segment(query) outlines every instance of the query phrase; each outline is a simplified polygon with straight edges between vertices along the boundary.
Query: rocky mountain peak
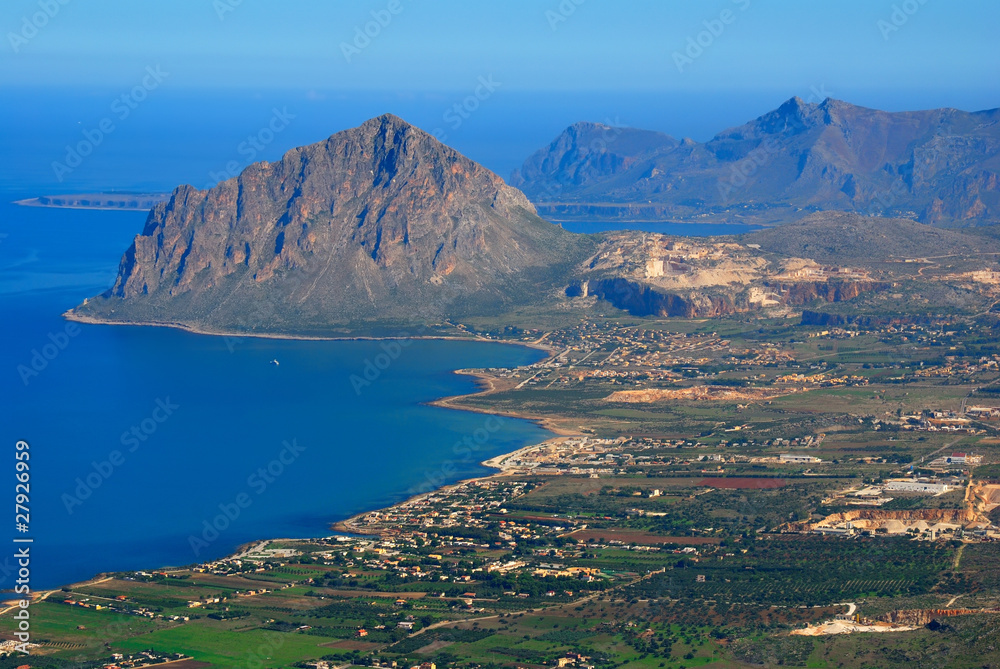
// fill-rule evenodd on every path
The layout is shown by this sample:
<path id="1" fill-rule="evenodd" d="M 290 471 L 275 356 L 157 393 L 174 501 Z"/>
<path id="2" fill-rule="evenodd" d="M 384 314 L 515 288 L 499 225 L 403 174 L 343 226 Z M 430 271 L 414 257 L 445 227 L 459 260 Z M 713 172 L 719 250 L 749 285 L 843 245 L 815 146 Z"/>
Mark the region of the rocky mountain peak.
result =
<path id="1" fill-rule="evenodd" d="M 474 310 L 474 303 L 517 298 L 518 291 L 533 292 L 532 282 L 567 257 L 550 252 L 572 246 L 576 236 L 538 218 L 527 198 L 497 175 L 396 116 L 387 113 L 314 144 L 290 150 L 278 162 L 252 164 L 239 175 L 206 191 L 180 185 L 168 201 L 152 209 L 143 231 L 123 257 L 116 282 L 106 294 L 79 308 L 81 312 L 119 319 L 153 321 L 161 311 L 173 320 L 210 323 L 224 329 L 268 328 L 247 315 L 249 304 L 270 303 L 272 316 L 286 325 L 304 321 L 317 327 L 356 319 L 400 317 L 419 304 L 447 295 L 449 310 Z"/>
<path id="2" fill-rule="evenodd" d="M 951 109 L 891 112 L 863 107 L 830 97 L 817 104 L 793 96 L 771 111 L 741 125 L 724 130 L 705 143 L 677 142 L 660 133 L 629 129 L 608 145 L 608 156 L 582 158 L 557 142 L 527 158 L 514 182 L 542 206 L 542 215 L 596 219 L 608 216 L 626 218 L 638 215 L 660 220 L 737 221 L 772 223 L 793 218 L 804 210 L 830 209 L 913 219 L 941 225 L 967 225 L 1000 221 L 1000 121 L 1000 109 L 968 113 Z"/>

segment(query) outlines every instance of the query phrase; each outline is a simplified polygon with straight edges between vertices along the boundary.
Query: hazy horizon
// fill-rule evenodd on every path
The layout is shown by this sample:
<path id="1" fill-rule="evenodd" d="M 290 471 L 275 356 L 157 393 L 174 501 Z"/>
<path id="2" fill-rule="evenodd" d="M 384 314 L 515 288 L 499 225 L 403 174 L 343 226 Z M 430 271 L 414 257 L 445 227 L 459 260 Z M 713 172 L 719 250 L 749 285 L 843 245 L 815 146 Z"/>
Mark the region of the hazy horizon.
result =
<path id="1" fill-rule="evenodd" d="M 948 5 L 920 0 L 839 3 L 821 8 L 800 3 L 721 0 L 664 4 L 644 1 L 610 6 L 582 0 L 467 5 L 453 1 L 413 6 L 406 0 L 378 0 L 336 5 L 307 0 L 274 7 L 242 0 L 188 0 L 140 5 L 114 0 L 95 6 L 64 0 L 13 0 L 0 9 L 5 44 L 0 50 L 0 84 L 11 101 L 0 114 L 15 146 L 31 133 L 45 138 L 45 146 L 31 145 L 6 172 L 10 181 L 32 172 L 36 183 L 51 174 L 52 190 L 152 187 L 152 178 L 141 159 L 171 160 L 169 142 L 158 146 L 155 135 L 206 134 L 198 152 L 171 177 L 200 186 L 214 164 L 228 161 L 242 140 L 268 122 L 274 108 L 286 108 L 296 119 L 253 157 L 272 161 L 291 148 L 316 141 L 389 111 L 420 127 L 504 177 L 573 122 L 592 121 L 643 128 L 700 141 L 766 113 L 794 95 L 813 103 L 830 96 L 860 106 L 896 111 L 949 107 L 970 111 L 1000 107 L 996 84 L 1000 74 L 991 27 L 1000 19 L 1000 6 L 983 1 Z M 116 126 L 82 168 L 57 180 L 50 165 L 105 118 Z M 132 163 L 123 182 L 101 184 L 89 179 L 96 163 L 115 158 Z"/>

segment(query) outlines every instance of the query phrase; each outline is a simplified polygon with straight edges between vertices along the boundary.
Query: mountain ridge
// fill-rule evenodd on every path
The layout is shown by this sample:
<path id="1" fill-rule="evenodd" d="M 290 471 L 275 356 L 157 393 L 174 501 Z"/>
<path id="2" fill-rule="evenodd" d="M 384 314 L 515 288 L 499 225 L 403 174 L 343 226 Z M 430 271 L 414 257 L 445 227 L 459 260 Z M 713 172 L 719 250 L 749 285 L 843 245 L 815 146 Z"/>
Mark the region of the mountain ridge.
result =
<path id="1" fill-rule="evenodd" d="M 309 145 L 291 150 L 275 163 L 254 163 L 237 176 L 204 191 L 184 184 L 151 210 L 142 231 L 123 255 L 113 287 L 67 313 L 67 317 L 94 322 L 168 325 L 200 332 L 313 337 L 408 334 L 463 329 L 454 323 L 485 317 L 490 323 L 523 317 L 527 313 L 572 317 L 604 311 L 607 304 L 640 317 L 715 317 L 762 310 L 777 316 L 820 303 L 852 301 L 884 293 L 901 278 L 912 283 L 928 267 L 955 287 L 928 291 L 936 301 L 976 303 L 980 283 L 993 281 L 985 255 L 1000 255 L 995 241 L 898 219 L 876 218 L 841 212 L 815 212 L 788 226 L 741 237 L 683 238 L 633 231 L 575 234 L 541 219 L 525 195 L 492 172 L 389 113 Z M 577 184 L 649 165 L 611 160 L 604 150 L 613 143 L 692 155 L 706 151 L 701 144 L 646 131 L 619 130 L 603 124 L 583 124 L 566 149 L 586 143 L 589 150 L 577 151 Z M 719 145 L 733 156 L 749 155 L 754 137 L 809 130 L 802 116 L 837 112 L 793 101 L 753 127 L 720 135 Z M 970 256 L 961 271 L 939 267 L 923 258 L 950 248 Z"/>
<path id="2" fill-rule="evenodd" d="M 795 96 L 774 109 L 742 125 L 722 130 L 706 143 L 675 139 L 660 132 L 620 128 L 603 144 L 588 141 L 587 124 L 573 124 L 511 174 L 510 183 L 522 189 L 546 216 L 565 219 L 646 217 L 651 219 L 775 223 L 801 216 L 803 211 L 834 210 L 913 219 L 941 226 L 978 225 L 1000 222 L 1000 109 L 966 112 L 949 108 L 908 112 L 884 112 L 829 98 L 819 103 L 808 103 Z M 617 138 L 641 134 L 652 140 L 645 148 Z"/>
<path id="3" fill-rule="evenodd" d="M 277 162 L 252 164 L 239 175 L 205 191 L 184 184 L 151 210 L 143 230 L 123 256 L 113 288 L 74 311 L 79 316 L 110 320 L 155 321 L 158 311 L 170 311 L 173 320 L 249 330 L 283 328 L 295 323 L 317 326 L 385 318 L 412 319 L 414 307 L 444 300 L 453 313 L 484 311 L 534 295 L 555 267 L 574 259 L 574 248 L 584 240 L 540 219 L 527 199 L 498 176 L 397 117 L 388 113 L 311 145 L 290 150 Z"/>

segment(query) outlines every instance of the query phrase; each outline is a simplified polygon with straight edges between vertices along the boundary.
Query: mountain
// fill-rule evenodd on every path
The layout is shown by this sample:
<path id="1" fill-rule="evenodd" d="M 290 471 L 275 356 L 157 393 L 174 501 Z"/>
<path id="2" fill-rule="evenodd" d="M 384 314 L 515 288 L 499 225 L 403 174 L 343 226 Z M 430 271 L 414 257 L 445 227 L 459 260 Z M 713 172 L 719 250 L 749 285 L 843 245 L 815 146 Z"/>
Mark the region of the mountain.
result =
<path id="1" fill-rule="evenodd" d="M 614 182 L 617 177 L 630 173 L 639 157 L 660 153 L 670 153 L 681 143 L 672 137 L 658 132 L 631 128 L 615 127 L 597 123 L 580 122 L 566 129 L 547 149 L 536 152 L 524 164 L 521 170 L 515 170 L 510 180 L 511 185 L 536 195 L 547 195 L 556 200 L 563 191 L 585 191 L 590 184 L 601 182 Z M 558 175 L 558 179 L 546 179 L 551 175 Z"/>
<path id="2" fill-rule="evenodd" d="M 206 191 L 183 185 L 151 210 L 143 230 L 123 256 L 116 281 L 109 291 L 80 305 L 69 316 L 100 321 L 168 323 L 213 330 L 309 333 L 370 321 L 414 323 L 457 315 L 501 313 L 559 291 L 566 270 L 589 252 L 590 240 L 540 219 L 525 196 L 496 175 L 394 115 L 383 115 L 315 144 L 288 151 L 277 163 L 254 163 L 237 176 Z"/>
<path id="3" fill-rule="evenodd" d="M 904 112 L 883 112 L 828 98 L 820 104 L 807 103 L 796 97 L 751 122 L 722 132 L 706 143 L 675 139 L 657 132 L 579 123 L 567 129 L 548 146 L 531 155 L 509 181 L 525 192 L 543 215 L 555 220 L 604 218 L 730 222 L 782 222 L 802 217 L 803 211 L 836 210 L 909 219 L 942 226 L 980 225 L 1000 222 L 1000 109 L 972 113 L 951 109 Z"/>
<path id="4" fill-rule="evenodd" d="M 596 252 L 576 268 L 565 293 L 578 305 L 597 299 L 638 316 L 702 318 L 761 312 L 774 316 L 793 316 L 799 313 L 836 313 L 841 324 L 861 316 L 869 322 L 908 322 L 911 314 L 927 320 L 958 312 L 984 314 L 996 304 L 1000 240 L 968 231 L 991 228 L 942 229 L 908 220 L 864 216 L 847 212 L 817 212 L 784 225 L 737 236 L 679 237 L 648 233 L 618 232 L 601 234 Z"/>
<path id="5" fill-rule="evenodd" d="M 293 149 L 275 163 L 257 163 L 207 191 L 183 185 L 151 209 L 143 230 L 124 254 L 113 287 L 69 312 L 69 318 L 101 322 L 165 324 L 216 332 L 307 335 L 412 333 L 418 327 L 479 316 L 493 323 L 531 313 L 575 319 L 613 306 L 641 317 L 713 317 L 759 311 L 785 316 L 826 303 L 869 301 L 874 306 L 900 281 L 923 286 L 904 291 L 920 310 L 931 304 L 980 306 L 995 282 L 992 263 L 1000 244 L 986 236 L 938 229 L 907 220 L 870 217 L 837 211 L 814 213 L 786 226 L 739 237 L 679 238 L 630 230 L 580 236 L 541 219 L 525 195 L 493 173 L 393 115 L 384 115 L 312 145 Z M 657 156 L 709 154 L 709 148 L 658 134 L 587 124 L 567 133 L 557 165 L 540 156 L 522 176 L 549 169 L 573 176 L 565 191 L 613 182 L 628 190 L 627 175 L 650 164 L 612 153 L 624 147 L 634 154 L 647 149 Z M 715 151 L 738 155 L 755 141 L 750 131 L 717 136 Z M 794 125 L 785 114 L 756 123 L 754 133 L 783 132 Z M 775 154 L 773 170 L 780 175 L 785 156 Z M 669 178 L 650 170 L 649 181 Z"/>

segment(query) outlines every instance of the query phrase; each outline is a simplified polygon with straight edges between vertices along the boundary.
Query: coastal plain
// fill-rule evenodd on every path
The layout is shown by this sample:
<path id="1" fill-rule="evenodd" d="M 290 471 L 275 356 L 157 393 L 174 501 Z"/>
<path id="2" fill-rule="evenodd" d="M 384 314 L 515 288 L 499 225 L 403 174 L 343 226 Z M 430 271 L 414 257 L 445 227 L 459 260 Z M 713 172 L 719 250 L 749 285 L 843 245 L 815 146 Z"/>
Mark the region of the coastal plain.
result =
<path id="1" fill-rule="evenodd" d="M 480 379 L 481 392 L 438 401 L 448 407 L 540 420 L 558 436 L 488 461 L 498 473 L 421 493 L 397 506 L 348 518 L 325 540 L 263 540 L 228 558 L 181 568 L 115 573 L 50 592 L 34 606 L 38 644 L 32 666 L 62 666 L 72 658 L 89 658 L 96 666 L 113 651 L 134 665 L 182 656 L 212 666 L 301 666 L 305 663 L 464 666 L 627 666 L 905 666 L 948 654 L 953 666 L 980 666 L 991 659 L 998 619 L 995 510 L 1000 502 L 1000 354 L 993 339 L 955 316 L 941 322 L 845 326 L 810 325 L 784 316 L 755 321 L 636 318 L 621 312 L 551 328 L 478 329 L 475 323 L 451 324 L 452 336 L 549 347 L 550 357 L 522 367 L 462 370 Z M 10 631 L 15 621 L 6 614 L 0 623 Z"/>
<path id="2" fill-rule="evenodd" d="M 394 115 L 385 114 L 203 190 L 183 185 L 157 204 L 122 257 L 114 284 L 64 315 L 90 324 L 163 325 L 231 337 L 394 339 L 399 358 L 355 382 L 356 395 L 407 365 L 403 343 L 415 337 L 510 344 L 544 350 L 545 358 L 456 371 L 478 382 L 478 392 L 426 401 L 480 419 L 404 501 L 331 521 L 328 536 L 278 539 L 261 536 L 231 555 L 183 565 L 121 569 L 35 595 L 31 667 L 456 667 L 578 667 L 582 669 L 785 666 L 838 668 L 935 666 L 974 667 L 1000 665 L 1000 592 L 995 560 L 1000 531 L 1000 243 L 994 229 L 996 178 L 952 171 L 993 160 L 996 111 L 965 115 L 954 132 L 938 122 L 955 110 L 904 115 L 796 100 L 704 145 L 646 135 L 594 153 L 577 140 L 610 127 L 577 126 L 530 160 L 515 181 L 538 195 L 580 181 L 559 206 L 535 202 L 493 173 Z M 611 218 L 630 217 L 635 193 L 666 212 L 777 227 L 697 240 L 632 230 L 576 234 L 540 218 L 536 204 L 574 220 L 589 216 L 594 195 L 617 204 Z M 770 139 L 782 142 L 781 165 L 730 202 L 684 197 L 680 185 L 719 186 L 719 176 Z M 556 436 L 500 455 L 492 437 L 509 417 L 535 421 Z M 874 211 L 880 189 L 915 170 L 917 157 L 937 167 L 911 182 L 912 198 Z M 874 167 L 866 152 L 889 125 L 920 136 L 893 144 L 892 161 Z M 457 461 L 484 461 L 495 473 L 455 482 Z M 976 144 L 951 142 L 927 155 L 922 148 L 960 130 Z M 18 622 L 8 608 L 0 622 L 9 649 Z M 399 442 L 397 454 L 423 466 L 422 453 Z"/>

